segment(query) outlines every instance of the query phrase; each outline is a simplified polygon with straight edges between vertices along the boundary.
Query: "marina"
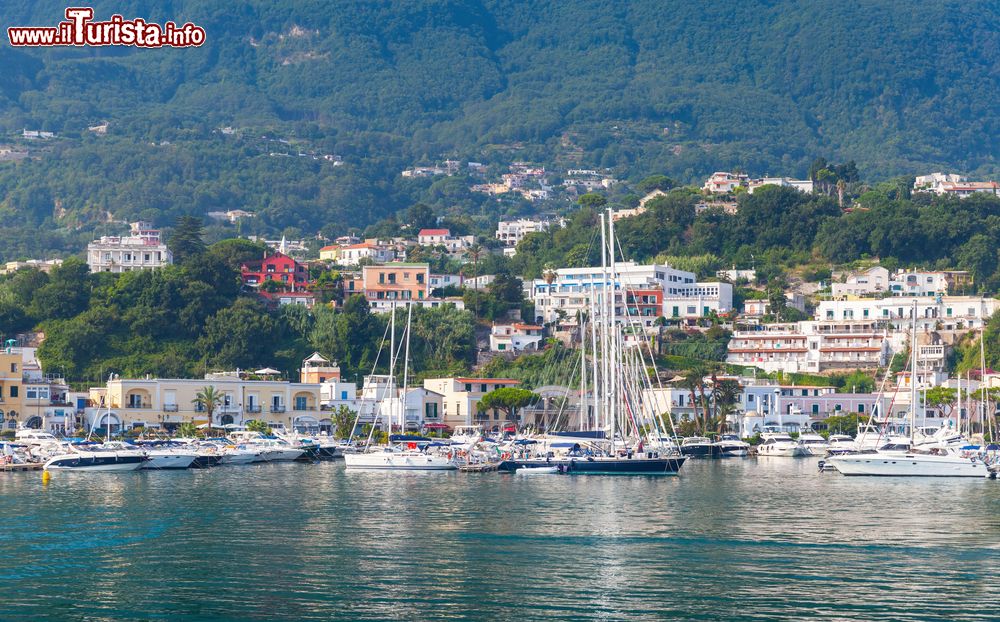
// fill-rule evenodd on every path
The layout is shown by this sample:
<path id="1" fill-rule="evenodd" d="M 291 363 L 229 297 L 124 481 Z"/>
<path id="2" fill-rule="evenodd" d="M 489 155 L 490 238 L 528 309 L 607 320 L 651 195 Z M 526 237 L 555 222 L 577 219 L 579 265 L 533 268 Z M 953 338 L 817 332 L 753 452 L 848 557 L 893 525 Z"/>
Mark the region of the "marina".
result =
<path id="1" fill-rule="evenodd" d="M 8 589 L 4 600 L 24 619 L 297 619 L 301 620 L 470 619 L 618 619 L 628 613 L 633 619 L 795 619 L 835 617 L 842 620 L 990 619 L 1000 593 L 994 570 L 1000 552 L 999 485 L 986 479 L 856 478 L 818 474 L 813 458 L 689 460 L 679 477 L 468 476 L 459 472 L 347 471 L 342 462 L 257 464 L 244 467 L 124 473 L 55 473 L 47 485 L 36 472 L 0 476 L 0 506 L 9 520 L 0 536 L 6 560 L 0 575 Z M 947 506 L 946 523 L 925 519 Z"/>

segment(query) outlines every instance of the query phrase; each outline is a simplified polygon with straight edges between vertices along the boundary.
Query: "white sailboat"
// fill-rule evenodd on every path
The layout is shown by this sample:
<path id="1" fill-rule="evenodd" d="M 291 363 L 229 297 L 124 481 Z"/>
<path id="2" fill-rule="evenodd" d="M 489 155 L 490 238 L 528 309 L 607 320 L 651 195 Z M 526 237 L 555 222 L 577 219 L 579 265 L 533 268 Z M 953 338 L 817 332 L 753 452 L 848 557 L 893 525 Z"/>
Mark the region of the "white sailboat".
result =
<path id="1" fill-rule="evenodd" d="M 355 470 L 442 471 L 455 470 L 459 468 L 451 455 L 438 453 L 429 450 L 432 443 L 423 443 L 411 442 L 406 446 L 398 445 L 372 446 L 372 434 L 369 435 L 366 448 L 362 451 L 344 454 L 346 469 Z M 412 313 L 412 305 L 408 304 L 405 337 L 403 392 L 397 392 L 395 386 L 395 366 L 398 358 L 395 343 L 395 306 L 393 306 L 390 322 L 390 365 L 389 380 L 382 399 L 375 412 L 376 419 L 373 423 L 372 433 L 379 418 L 383 416 L 384 411 L 388 411 L 387 424 L 390 436 L 398 414 L 399 430 L 405 429 L 405 395 L 408 383 L 408 366 Z"/>
<path id="2" fill-rule="evenodd" d="M 916 386 L 917 366 L 916 319 L 916 304 L 914 303 L 912 314 L 913 318 L 911 337 L 911 397 L 909 413 L 909 443 L 897 444 L 871 452 L 831 456 L 827 462 L 845 476 L 904 476 L 935 477 L 988 477 L 988 466 L 973 455 L 967 455 L 953 444 L 939 443 L 925 443 L 918 446 L 915 438 L 916 430 L 917 390 Z"/>
<path id="3" fill-rule="evenodd" d="M 499 468 L 503 471 L 557 467 L 569 474 L 676 474 L 687 458 L 678 452 L 676 444 L 662 441 L 676 436 L 676 431 L 663 429 L 669 416 L 655 398 L 656 391 L 662 389 L 654 369 L 654 363 L 641 344 L 631 345 L 627 343 L 630 337 L 642 333 L 645 327 L 638 320 L 638 302 L 631 300 L 626 273 L 618 273 L 618 258 L 622 254 L 614 234 L 614 212 L 610 210 L 601 217 L 601 261 L 600 282 L 590 281 L 590 331 L 592 366 L 586 369 L 587 329 L 581 324 L 581 397 L 586 402 L 588 379 L 592 388 L 595 429 L 572 432 L 551 432 L 542 439 L 521 439 L 534 444 L 518 448 L 516 456 L 503 461 Z M 582 405 L 579 423 L 581 428 L 590 424 L 590 417 Z"/>

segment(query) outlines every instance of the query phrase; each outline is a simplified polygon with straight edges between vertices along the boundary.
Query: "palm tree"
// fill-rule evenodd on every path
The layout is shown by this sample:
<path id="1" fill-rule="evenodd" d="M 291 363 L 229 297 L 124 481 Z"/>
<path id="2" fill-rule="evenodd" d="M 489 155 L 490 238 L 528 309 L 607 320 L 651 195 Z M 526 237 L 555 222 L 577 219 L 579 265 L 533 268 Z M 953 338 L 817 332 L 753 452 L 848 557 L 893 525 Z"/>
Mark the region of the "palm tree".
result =
<path id="1" fill-rule="evenodd" d="M 200 409 L 206 412 L 208 420 L 208 429 L 211 430 L 214 422 L 213 417 L 216 410 L 223 400 L 223 395 L 213 386 L 210 385 L 205 387 L 197 393 L 195 399 L 191 401 Z"/>
<path id="2" fill-rule="evenodd" d="M 726 422 L 729 415 L 735 412 L 738 401 L 741 394 L 742 388 L 738 381 L 730 379 L 723 379 L 714 384 L 713 393 L 713 398 L 716 408 L 716 415 L 719 419 L 719 425 L 720 429 Z"/>

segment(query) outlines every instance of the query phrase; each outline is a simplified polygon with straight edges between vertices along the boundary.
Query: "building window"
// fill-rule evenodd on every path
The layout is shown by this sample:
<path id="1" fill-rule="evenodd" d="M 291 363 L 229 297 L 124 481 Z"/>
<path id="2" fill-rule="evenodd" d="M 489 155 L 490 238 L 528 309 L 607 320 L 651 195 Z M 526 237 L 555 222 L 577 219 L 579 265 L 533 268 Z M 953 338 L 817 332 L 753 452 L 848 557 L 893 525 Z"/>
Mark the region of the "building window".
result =
<path id="1" fill-rule="evenodd" d="M 488 392 L 488 385 L 486 384 L 481 384 L 481 392 L 485 393 Z"/>
<path id="2" fill-rule="evenodd" d="M 466 383 L 465 386 L 465 391 L 468 392 L 472 392 L 472 384 L 470 383 Z"/>
<path id="3" fill-rule="evenodd" d="M 304 396 L 297 396 L 295 399 L 295 410 L 307 410 L 307 398 Z"/>
<path id="4" fill-rule="evenodd" d="M 19 393 L 18 386 L 11 386 L 9 390 L 9 395 L 12 399 L 18 397 Z"/>
<path id="5" fill-rule="evenodd" d="M 16 373 L 17 371 L 17 364 L 15 363 L 11 363 L 10 365 L 10 369 L 11 373 Z"/>
<path id="6" fill-rule="evenodd" d="M 436 403 L 425 403 L 425 418 L 432 419 L 436 419 L 438 416 L 438 409 Z"/>

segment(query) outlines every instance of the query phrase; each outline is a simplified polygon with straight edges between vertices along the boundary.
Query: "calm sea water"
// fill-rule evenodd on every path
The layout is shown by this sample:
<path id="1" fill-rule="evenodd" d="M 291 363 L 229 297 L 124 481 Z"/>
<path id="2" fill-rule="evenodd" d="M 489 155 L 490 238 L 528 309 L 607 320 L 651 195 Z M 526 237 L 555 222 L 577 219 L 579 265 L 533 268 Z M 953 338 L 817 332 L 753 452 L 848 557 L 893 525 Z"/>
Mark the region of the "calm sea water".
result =
<path id="1" fill-rule="evenodd" d="M 46 487 L 38 473 L 0 475 L 0 620 L 368 620 L 520 620 L 805 619 L 860 620 L 997 619 L 1000 602 L 1000 482 L 983 480 L 920 480 L 851 478 L 815 472 L 815 460 L 763 458 L 687 463 L 679 477 L 511 476 L 494 474 L 346 472 L 342 464 L 277 464 L 170 473 L 96 474 L 55 473 Z"/>

